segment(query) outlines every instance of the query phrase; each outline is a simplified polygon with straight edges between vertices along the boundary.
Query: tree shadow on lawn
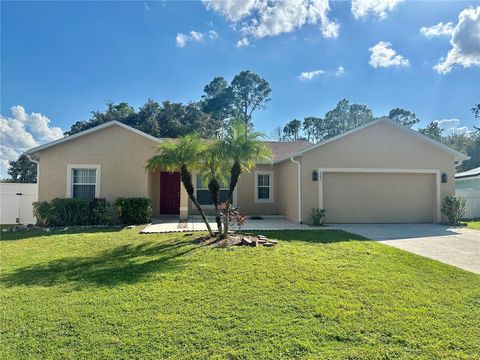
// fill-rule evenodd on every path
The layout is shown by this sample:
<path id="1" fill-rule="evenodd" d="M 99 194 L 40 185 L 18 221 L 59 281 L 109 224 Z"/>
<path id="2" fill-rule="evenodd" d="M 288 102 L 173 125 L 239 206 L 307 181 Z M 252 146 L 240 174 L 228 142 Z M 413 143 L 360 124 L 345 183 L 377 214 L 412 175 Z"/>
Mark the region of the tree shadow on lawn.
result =
<path id="1" fill-rule="evenodd" d="M 112 233 L 121 231 L 126 227 L 122 226 L 94 227 L 94 226 L 77 227 L 74 226 L 70 227 L 64 227 L 68 230 L 62 230 L 65 228 L 54 228 L 49 231 L 42 229 L 24 229 L 16 231 L 12 231 L 2 232 L 0 235 L 0 241 L 9 241 L 29 239 L 29 238 L 44 237 L 63 235 L 70 235 L 92 233 Z"/>
<path id="2" fill-rule="evenodd" d="M 331 230 L 301 230 L 257 231 L 244 231 L 247 233 L 262 234 L 270 238 L 290 242 L 302 242 L 322 244 L 329 244 L 341 242 L 360 241 L 372 241 L 357 234 L 350 233 L 340 230 Z"/>
<path id="3" fill-rule="evenodd" d="M 190 240 L 177 240 L 167 243 L 145 242 L 134 245 L 123 245 L 116 248 L 91 257 L 69 257 L 31 266 L 21 268 L 0 278 L 1 282 L 8 286 L 26 285 L 31 286 L 53 286 L 66 283 L 72 283 L 78 287 L 93 285 L 98 286 L 114 286 L 118 284 L 134 283 L 154 272 L 167 272 L 176 271 L 186 263 L 186 259 L 182 257 L 196 248 Z"/>

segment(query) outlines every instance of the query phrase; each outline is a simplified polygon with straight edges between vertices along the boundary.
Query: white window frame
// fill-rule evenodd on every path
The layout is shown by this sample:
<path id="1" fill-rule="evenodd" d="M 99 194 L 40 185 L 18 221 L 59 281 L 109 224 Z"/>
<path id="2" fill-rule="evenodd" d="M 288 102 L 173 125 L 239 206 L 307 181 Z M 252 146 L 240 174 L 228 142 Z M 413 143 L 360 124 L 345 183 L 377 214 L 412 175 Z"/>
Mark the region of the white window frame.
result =
<path id="1" fill-rule="evenodd" d="M 254 174 L 255 179 L 254 196 L 255 203 L 272 203 L 274 200 L 274 172 L 272 171 L 255 171 Z M 269 175 L 270 179 L 269 187 L 270 189 L 269 194 L 269 198 L 267 199 L 259 199 L 258 196 L 258 175 Z"/>
<path id="2" fill-rule="evenodd" d="M 197 196 L 197 176 L 201 175 L 198 173 L 200 172 L 193 172 L 193 178 L 194 192 L 196 198 Z M 233 202 L 232 206 L 235 207 L 237 206 L 237 194 L 238 182 L 237 185 L 233 193 Z M 201 205 L 202 208 L 207 209 L 214 209 L 214 205 L 213 204 L 211 205 Z M 221 188 L 222 190 L 226 190 L 230 188 Z M 203 190 L 207 189 L 208 191 L 208 188 L 200 188 Z"/>
<path id="3" fill-rule="evenodd" d="M 101 169 L 101 165 L 97 164 L 67 164 L 67 192 L 66 190 L 67 197 L 72 198 L 73 196 L 73 170 L 78 169 L 95 169 L 96 171 L 95 195 L 96 198 L 100 197 L 100 191 Z"/>

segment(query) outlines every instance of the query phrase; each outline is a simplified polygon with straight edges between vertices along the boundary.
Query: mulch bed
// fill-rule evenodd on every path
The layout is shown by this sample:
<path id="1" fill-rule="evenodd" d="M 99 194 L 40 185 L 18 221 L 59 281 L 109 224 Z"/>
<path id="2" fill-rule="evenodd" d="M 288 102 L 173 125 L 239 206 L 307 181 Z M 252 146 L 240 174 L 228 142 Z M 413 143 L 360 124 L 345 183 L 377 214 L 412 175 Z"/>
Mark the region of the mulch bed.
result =
<path id="1" fill-rule="evenodd" d="M 222 248 L 234 246 L 245 246 L 256 247 L 260 246 L 271 247 L 275 246 L 278 240 L 270 239 L 263 235 L 247 234 L 236 234 L 232 233 L 227 238 L 223 238 L 218 235 L 212 237 L 208 236 L 196 238 L 193 242 L 200 244 L 204 246 L 217 247 L 222 247 Z M 184 236 L 191 236 L 189 233 Z"/>

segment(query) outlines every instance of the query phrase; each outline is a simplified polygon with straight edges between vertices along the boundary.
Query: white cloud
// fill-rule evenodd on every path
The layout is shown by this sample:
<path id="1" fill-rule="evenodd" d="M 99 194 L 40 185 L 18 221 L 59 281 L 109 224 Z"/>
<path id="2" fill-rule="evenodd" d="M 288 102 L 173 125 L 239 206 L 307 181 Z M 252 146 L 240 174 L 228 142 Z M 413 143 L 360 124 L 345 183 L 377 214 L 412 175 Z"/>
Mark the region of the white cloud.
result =
<path id="1" fill-rule="evenodd" d="M 455 118 L 451 118 L 453 119 L 447 119 L 435 120 L 434 122 L 438 123 L 439 127 L 443 129 L 445 135 L 462 134 L 471 134 L 472 132 L 468 127 L 464 126 L 459 126 L 460 124 L 460 120 Z"/>
<path id="2" fill-rule="evenodd" d="M 470 7 L 460 12 L 458 19 L 458 23 L 456 24 L 451 36 L 450 43 L 452 47 L 448 52 L 446 57 L 441 59 L 440 62 L 433 68 L 439 73 L 444 74 L 449 72 L 456 64 L 467 68 L 473 66 L 480 66 L 480 6 L 476 8 Z"/>
<path id="3" fill-rule="evenodd" d="M 208 33 L 208 37 L 212 40 L 218 39 L 219 37 L 218 33 L 216 31 L 212 30 L 211 29 Z"/>
<path id="4" fill-rule="evenodd" d="M 8 160 L 15 160 L 23 152 L 28 149 L 57 139 L 63 137 L 63 131 L 57 127 L 50 127 L 50 120 L 45 116 L 39 113 L 32 113 L 28 114 L 22 106 L 13 106 L 11 109 L 12 117 L 6 117 L 0 114 L 0 177 L 7 177 Z"/>
<path id="5" fill-rule="evenodd" d="M 315 70 L 307 72 L 302 72 L 299 77 L 300 80 L 303 81 L 312 80 L 318 77 L 323 74 L 325 74 L 325 72 L 326 71 L 318 69 L 320 70 Z"/>
<path id="6" fill-rule="evenodd" d="M 276 1 L 254 0 L 203 0 L 206 7 L 218 13 L 232 23 L 235 29 L 239 28 L 245 39 L 248 36 L 256 38 L 260 38 L 279 35 L 283 33 L 289 33 L 308 24 L 314 25 L 318 23 L 323 36 L 327 38 L 334 38 L 338 36 L 339 28 L 339 24 L 328 17 L 328 13 L 330 9 L 329 0 L 292 0 Z"/>
<path id="7" fill-rule="evenodd" d="M 335 72 L 334 75 L 337 76 L 342 76 L 345 72 L 345 71 L 343 66 L 339 66 Z"/>
<path id="8" fill-rule="evenodd" d="M 314 80 L 315 79 L 323 75 L 328 76 L 332 76 L 330 75 L 336 76 L 338 77 L 343 75 L 345 71 L 343 66 L 338 66 L 336 70 L 327 71 L 325 70 L 319 69 L 311 71 L 303 72 L 298 76 L 299 80 L 304 81 Z"/>
<path id="9" fill-rule="evenodd" d="M 249 42 L 248 38 L 244 37 L 241 40 L 237 41 L 236 46 L 237 48 L 249 46 Z"/>
<path id="10" fill-rule="evenodd" d="M 205 33 L 198 32 L 193 30 L 188 33 L 189 34 L 178 33 L 176 36 L 176 46 L 182 48 L 186 46 L 188 42 L 200 42 L 204 41 L 204 39 L 208 37 L 208 39 L 213 40 L 218 39 L 219 35 L 216 31 L 212 30 L 209 31 Z"/>
<path id="11" fill-rule="evenodd" d="M 453 23 L 451 22 L 445 23 L 441 22 L 437 24 L 429 27 L 423 27 L 419 30 L 424 36 L 429 37 L 436 37 L 440 36 L 451 35 L 452 34 L 454 30 Z"/>
<path id="12" fill-rule="evenodd" d="M 376 16 L 380 19 L 383 19 L 387 17 L 388 12 L 391 12 L 402 0 L 352 0 L 351 9 L 355 19 L 362 19 L 367 17 L 370 15 Z"/>
<path id="13" fill-rule="evenodd" d="M 371 53 L 369 64 L 375 68 L 380 67 L 403 66 L 409 66 L 409 60 L 398 54 L 396 52 L 392 47 L 390 42 L 381 41 L 369 49 Z"/>

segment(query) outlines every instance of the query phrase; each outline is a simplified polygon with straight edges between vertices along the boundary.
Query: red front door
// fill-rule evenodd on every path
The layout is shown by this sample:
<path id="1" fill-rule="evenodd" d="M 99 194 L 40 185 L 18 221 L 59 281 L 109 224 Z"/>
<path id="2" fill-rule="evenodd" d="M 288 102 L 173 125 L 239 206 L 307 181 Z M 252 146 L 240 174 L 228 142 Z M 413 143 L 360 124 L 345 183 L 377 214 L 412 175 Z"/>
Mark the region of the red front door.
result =
<path id="1" fill-rule="evenodd" d="M 171 172 L 160 172 L 160 214 L 179 214 L 180 202 L 180 174 L 177 172 L 169 173 Z"/>

